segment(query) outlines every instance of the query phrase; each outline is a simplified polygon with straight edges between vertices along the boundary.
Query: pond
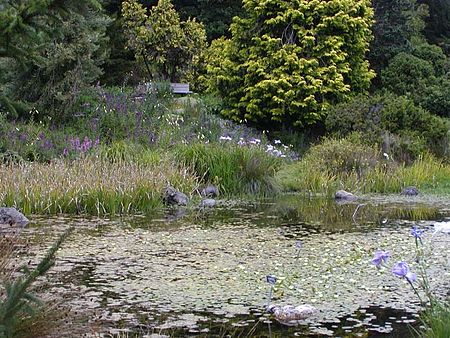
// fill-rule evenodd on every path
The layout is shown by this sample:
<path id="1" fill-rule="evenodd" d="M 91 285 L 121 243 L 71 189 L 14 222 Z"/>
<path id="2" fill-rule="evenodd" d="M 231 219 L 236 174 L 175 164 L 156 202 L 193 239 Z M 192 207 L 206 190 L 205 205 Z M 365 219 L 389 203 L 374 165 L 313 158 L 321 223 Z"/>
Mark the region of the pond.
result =
<path id="1" fill-rule="evenodd" d="M 105 219 L 73 217 L 32 217 L 32 224 L 22 232 L 32 245 L 32 251 L 42 254 L 57 236 L 70 226 L 75 228 L 58 253 L 56 265 L 50 270 L 43 281 L 52 297 L 63 297 L 65 305 L 74 313 L 85 314 L 91 323 L 87 336 L 156 337 L 310 337 L 318 336 L 375 337 L 410 337 L 411 326 L 418 328 L 419 303 L 408 284 L 392 275 L 390 268 L 395 262 L 404 260 L 418 273 L 415 261 L 415 242 L 409 231 L 414 224 L 426 229 L 423 239 L 431 286 L 438 295 L 448 296 L 450 289 L 450 235 L 442 233 L 433 234 L 433 223 L 450 219 L 450 200 L 442 198 L 410 198 L 395 196 L 368 196 L 361 202 L 340 205 L 324 198 L 304 198 L 297 195 L 283 195 L 276 199 L 259 202 L 236 202 L 222 201 L 213 209 L 171 210 L 152 217 L 135 216 L 117 219 Z M 318 311 L 298 326 L 289 327 L 280 324 L 264 311 L 268 300 L 267 274 L 277 276 L 271 303 L 283 305 L 311 304 Z M 379 270 L 369 262 L 377 249 L 387 250 L 392 254 L 387 267 Z M 301 249 L 295 244 L 301 240 Z"/>

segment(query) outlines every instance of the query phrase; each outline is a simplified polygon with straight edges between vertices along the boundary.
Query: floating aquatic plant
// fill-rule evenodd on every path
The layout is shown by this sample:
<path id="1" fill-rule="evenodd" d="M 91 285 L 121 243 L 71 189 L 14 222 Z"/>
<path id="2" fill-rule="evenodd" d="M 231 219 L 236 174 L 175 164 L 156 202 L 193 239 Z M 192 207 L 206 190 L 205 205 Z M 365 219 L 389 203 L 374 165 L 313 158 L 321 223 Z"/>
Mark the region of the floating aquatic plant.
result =
<path id="1" fill-rule="evenodd" d="M 398 226 L 395 218 L 389 216 L 389 227 L 366 226 L 352 230 L 331 231 L 321 223 L 306 221 L 300 215 L 286 221 L 270 205 L 258 207 L 251 203 L 244 206 L 240 204 L 215 209 L 207 218 L 194 219 L 187 217 L 168 222 L 164 217 L 153 219 L 131 217 L 124 220 L 107 221 L 79 219 L 46 218 L 37 223 L 36 231 L 49 235 L 45 225 L 55 229 L 56 225 L 77 222 L 76 233 L 60 253 L 61 257 L 57 282 L 69 279 L 76 282 L 66 284 L 56 292 L 68 291 L 76 298 L 68 304 L 83 312 L 87 309 L 103 309 L 102 321 L 137 330 L 146 325 L 167 325 L 171 330 L 180 329 L 182 323 L 177 321 L 186 311 L 205 314 L 209 321 L 196 323 L 201 328 L 210 328 L 210 335 L 217 333 L 210 322 L 227 321 L 224 327 L 230 327 L 243 318 L 249 322 L 238 322 L 248 327 L 253 325 L 251 321 L 261 318 L 261 310 L 265 310 L 267 293 L 270 285 L 265 278 L 269 273 L 277 278 L 271 303 L 280 306 L 308 303 L 319 310 L 310 325 L 293 328 L 271 327 L 281 336 L 302 332 L 324 330 L 326 325 L 367 308 L 367 320 L 353 327 L 357 322 L 347 324 L 352 333 L 383 329 L 371 321 L 376 316 L 391 313 L 401 322 L 411 321 L 420 307 L 406 281 L 402 292 L 395 292 L 400 281 L 389 273 L 394 262 L 404 259 L 419 277 L 414 286 L 419 286 L 420 276 L 416 263 L 405 254 L 413 251 L 414 242 L 403 222 Z M 434 264 L 429 271 L 432 276 L 433 289 L 442 294 L 446 289 L 436 287 L 445 284 L 448 277 L 448 245 L 441 239 L 446 235 L 438 234 L 429 258 Z M 370 262 L 374 251 L 389 248 L 390 256 L 385 274 L 373 273 L 375 268 Z M 86 276 L 88 297 L 82 299 L 78 297 L 80 276 Z M 298 259 L 294 259 L 296 239 L 301 239 L 303 246 Z M 328 335 L 338 334 L 338 328 L 329 330 Z M 423 238 L 425 243 L 431 233 L 426 231 Z M 283 229 L 283 233 L 275 236 L 277 228 Z M 294 197 L 300 204 L 308 202 Z M 380 289 L 393 290 L 380 294 Z M 449 215 L 445 208 L 441 214 Z M 411 202 L 405 202 L 405 207 L 409 207 Z M 377 306 L 383 306 L 379 313 Z M 194 273 L 196 278 L 188 278 Z"/>
<path id="2" fill-rule="evenodd" d="M 300 240 L 298 240 L 295 242 L 296 256 L 297 260 L 300 256 L 300 252 L 302 248 L 303 244 Z"/>

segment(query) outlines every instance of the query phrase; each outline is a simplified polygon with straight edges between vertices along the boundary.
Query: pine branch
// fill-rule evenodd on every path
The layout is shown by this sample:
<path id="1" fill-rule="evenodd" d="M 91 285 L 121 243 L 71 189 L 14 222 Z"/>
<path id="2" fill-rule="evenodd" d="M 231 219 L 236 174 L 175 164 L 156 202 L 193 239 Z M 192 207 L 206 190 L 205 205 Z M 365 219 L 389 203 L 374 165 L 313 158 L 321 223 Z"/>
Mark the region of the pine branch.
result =
<path id="1" fill-rule="evenodd" d="M 60 246 L 70 233 L 72 229 L 72 227 L 62 234 L 47 252 L 43 259 L 39 263 L 37 267 L 32 271 L 27 273 L 25 278 L 19 278 L 15 281 L 11 283 L 6 283 L 5 286 L 7 297 L 0 305 L 0 337 L 4 336 L 9 337 L 14 332 L 20 324 L 22 320 L 21 316 L 25 313 L 29 317 L 33 317 L 39 309 L 39 306 L 32 307 L 31 304 L 40 305 L 40 301 L 28 292 L 29 287 L 35 282 L 38 277 L 43 275 L 54 265 L 55 259 L 55 255 Z"/>

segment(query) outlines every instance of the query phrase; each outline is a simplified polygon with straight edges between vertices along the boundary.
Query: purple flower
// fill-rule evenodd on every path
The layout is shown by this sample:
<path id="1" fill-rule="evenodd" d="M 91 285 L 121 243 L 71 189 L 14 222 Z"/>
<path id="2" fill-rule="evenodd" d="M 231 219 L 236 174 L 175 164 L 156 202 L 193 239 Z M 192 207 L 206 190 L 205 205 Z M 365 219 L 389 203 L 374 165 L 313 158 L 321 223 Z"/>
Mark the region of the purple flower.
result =
<path id="1" fill-rule="evenodd" d="M 406 275 L 405 278 L 409 281 L 407 282 L 412 283 L 416 281 L 417 280 L 417 276 L 416 274 L 409 271 Z"/>
<path id="2" fill-rule="evenodd" d="M 89 138 L 87 137 L 85 137 L 82 144 L 81 143 L 81 147 L 80 147 L 82 152 L 86 152 L 91 148 L 92 144 Z"/>
<path id="3" fill-rule="evenodd" d="M 414 226 L 411 230 L 411 236 L 412 234 L 415 238 L 415 239 L 420 241 L 422 245 L 422 241 L 421 237 L 424 231 L 423 229 L 420 229 L 416 226 Z"/>
<path id="4" fill-rule="evenodd" d="M 271 275 L 267 275 L 266 278 L 266 282 L 273 286 L 274 285 L 276 284 L 277 278 L 275 276 Z"/>
<path id="5" fill-rule="evenodd" d="M 72 149 L 77 150 L 81 149 L 80 148 L 80 140 L 77 136 L 76 138 L 72 138 L 70 139 L 70 143 L 72 147 Z"/>
<path id="6" fill-rule="evenodd" d="M 406 275 L 409 271 L 409 266 L 404 262 L 402 261 L 395 264 L 392 269 L 392 273 L 398 277 L 405 277 Z"/>
<path id="7" fill-rule="evenodd" d="M 24 142 L 28 140 L 28 135 L 24 133 L 22 133 L 21 135 L 20 133 L 19 140 L 23 142 Z"/>
<path id="8" fill-rule="evenodd" d="M 63 152 L 63 156 L 66 157 L 69 155 L 69 152 L 67 148 L 64 148 Z"/>
<path id="9" fill-rule="evenodd" d="M 390 253 L 387 251 L 378 250 L 377 252 L 376 250 L 374 257 L 371 262 L 378 268 L 384 263 L 388 263 L 387 262 L 390 256 Z"/>
<path id="10" fill-rule="evenodd" d="M 295 243 L 295 245 L 296 249 L 300 250 L 302 247 L 302 242 L 299 240 L 298 239 Z"/>
<path id="11" fill-rule="evenodd" d="M 44 142 L 43 146 L 45 150 L 46 149 L 49 150 L 53 148 L 53 142 L 52 144 L 51 140 L 46 139 Z"/>
<path id="12" fill-rule="evenodd" d="M 398 277 L 405 278 L 410 283 L 414 282 L 417 278 L 416 274 L 411 272 L 406 262 L 401 261 L 395 264 L 392 269 L 392 273 Z"/>

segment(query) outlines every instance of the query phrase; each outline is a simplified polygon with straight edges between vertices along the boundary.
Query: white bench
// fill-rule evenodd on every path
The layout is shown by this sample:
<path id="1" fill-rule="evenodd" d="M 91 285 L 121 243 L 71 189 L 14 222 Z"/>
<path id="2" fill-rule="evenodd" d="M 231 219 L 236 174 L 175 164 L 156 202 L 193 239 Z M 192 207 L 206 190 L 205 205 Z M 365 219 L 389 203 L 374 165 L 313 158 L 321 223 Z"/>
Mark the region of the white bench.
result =
<path id="1" fill-rule="evenodd" d="M 177 94 L 189 94 L 193 92 L 191 90 L 190 92 L 189 83 L 170 83 L 170 85 L 172 93 Z"/>

